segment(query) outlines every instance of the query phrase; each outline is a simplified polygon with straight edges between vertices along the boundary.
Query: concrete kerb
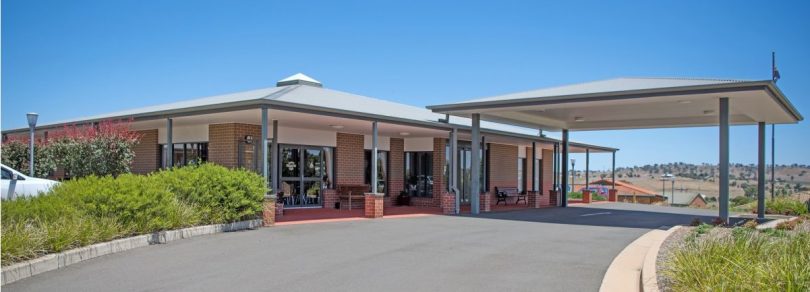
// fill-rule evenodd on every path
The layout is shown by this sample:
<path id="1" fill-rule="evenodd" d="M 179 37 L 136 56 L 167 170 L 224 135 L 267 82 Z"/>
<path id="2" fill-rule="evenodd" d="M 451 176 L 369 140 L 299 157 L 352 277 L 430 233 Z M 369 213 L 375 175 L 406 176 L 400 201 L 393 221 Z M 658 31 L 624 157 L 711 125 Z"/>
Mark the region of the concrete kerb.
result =
<path id="1" fill-rule="evenodd" d="M 38 258 L 18 263 L 2 268 L 2 285 L 10 283 L 36 275 L 50 271 L 63 268 L 76 263 L 97 257 L 155 244 L 163 244 L 173 241 L 192 237 L 217 233 L 251 229 L 255 229 L 262 226 L 262 219 L 256 219 L 231 223 L 200 226 L 168 231 L 163 231 L 99 243 L 62 252 L 43 256 Z"/>
<path id="2" fill-rule="evenodd" d="M 620 252 L 614 259 L 606 272 L 601 284 L 599 291 L 658 291 L 657 284 L 657 276 L 655 270 L 655 263 L 660 246 L 669 235 L 681 226 L 676 226 L 665 230 L 657 229 L 649 231 L 631 243 Z M 647 265 L 651 265 L 651 270 L 644 270 Z"/>

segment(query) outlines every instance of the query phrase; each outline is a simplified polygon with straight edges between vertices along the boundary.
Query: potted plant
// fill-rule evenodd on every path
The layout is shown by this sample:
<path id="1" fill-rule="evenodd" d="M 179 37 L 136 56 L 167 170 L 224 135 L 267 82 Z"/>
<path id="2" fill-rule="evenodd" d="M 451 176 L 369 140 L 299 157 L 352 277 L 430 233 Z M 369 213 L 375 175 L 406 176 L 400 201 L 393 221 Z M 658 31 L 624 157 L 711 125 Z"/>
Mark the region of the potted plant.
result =
<path id="1" fill-rule="evenodd" d="M 410 194 L 406 191 L 402 190 L 397 198 L 397 205 L 402 206 L 409 206 L 410 204 L 410 198 L 411 200 Z"/>

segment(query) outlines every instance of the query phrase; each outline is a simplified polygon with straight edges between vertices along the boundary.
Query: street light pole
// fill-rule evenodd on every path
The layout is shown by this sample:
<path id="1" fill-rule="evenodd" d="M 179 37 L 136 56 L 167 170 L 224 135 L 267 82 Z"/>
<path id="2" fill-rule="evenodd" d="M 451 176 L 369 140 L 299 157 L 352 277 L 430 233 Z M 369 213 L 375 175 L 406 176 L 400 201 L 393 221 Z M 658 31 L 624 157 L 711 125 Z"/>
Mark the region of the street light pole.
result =
<path id="1" fill-rule="evenodd" d="M 574 192 L 575 190 L 575 160 L 576 159 L 572 158 L 570 160 L 572 168 L 571 171 L 571 192 Z M 567 189 L 567 186 L 563 186 L 566 187 Z"/>
<path id="2" fill-rule="evenodd" d="M 34 178 L 34 150 L 35 128 L 38 117 L 38 113 L 27 113 L 27 122 L 28 120 L 30 138 L 29 143 L 29 175 Z"/>

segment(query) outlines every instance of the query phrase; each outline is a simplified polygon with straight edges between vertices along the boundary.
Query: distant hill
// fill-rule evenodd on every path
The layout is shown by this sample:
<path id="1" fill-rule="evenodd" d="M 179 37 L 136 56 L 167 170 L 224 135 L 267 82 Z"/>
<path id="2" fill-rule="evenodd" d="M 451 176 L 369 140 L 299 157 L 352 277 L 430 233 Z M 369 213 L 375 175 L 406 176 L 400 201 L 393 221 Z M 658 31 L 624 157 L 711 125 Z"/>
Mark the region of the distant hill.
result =
<path id="1" fill-rule="evenodd" d="M 719 177 L 719 167 L 715 164 L 692 164 L 679 162 L 628 167 L 617 168 L 617 180 L 626 181 L 652 190 L 663 191 L 666 197 L 672 192 L 672 181 L 663 182 L 660 178 L 666 174 L 673 174 L 675 182 L 674 186 L 676 195 L 680 193 L 692 195 L 699 193 L 712 197 L 717 196 L 718 190 L 716 181 Z M 789 195 L 802 191 L 810 191 L 810 165 L 791 164 L 793 165 L 777 165 L 775 169 L 776 177 L 775 191 L 776 195 Z M 729 184 L 732 197 L 745 195 L 752 196 L 756 194 L 757 174 L 757 167 L 753 164 L 731 164 L 730 169 L 730 180 Z M 610 178 L 610 171 L 593 171 L 591 175 L 591 179 Z M 770 175 L 771 171 L 770 166 L 766 169 L 766 184 L 767 194 L 770 195 Z M 577 170 L 578 183 L 584 183 L 584 172 Z"/>

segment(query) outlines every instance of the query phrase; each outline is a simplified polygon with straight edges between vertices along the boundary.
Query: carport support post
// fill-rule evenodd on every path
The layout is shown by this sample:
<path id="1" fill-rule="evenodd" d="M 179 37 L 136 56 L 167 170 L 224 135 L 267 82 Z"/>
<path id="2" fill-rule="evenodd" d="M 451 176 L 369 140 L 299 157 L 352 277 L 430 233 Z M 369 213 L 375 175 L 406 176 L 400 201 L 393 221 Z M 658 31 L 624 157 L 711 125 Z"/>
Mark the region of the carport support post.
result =
<path id="1" fill-rule="evenodd" d="M 729 221 L 729 137 L 729 100 L 726 96 L 719 99 L 719 183 L 719 217 L 726 225 Z"/>
<path id="2" fill-rule="evenodd" d="M 589 185 L 589 150 L 590 149 L 586 148 L 586 153 L 585 172 L 585 188 L 587 189 Z"/>
<path id="3" fill-rule="evenodd" d="M 568 182 L 568 171 L 569 151 L 569 134 L 568 129 L 562 129 L 562 156 L 561 161 L 562 171 L 561 191 L 562 195 L 561 200 L 561 207 L 567 207 L 568 189 L 567 190 Z"/>
<path id="4" fill-rule="evenodd" d="M 378 194 L 378 184 L 377 180 L 378 176 L 378 122 L 375 120 L 372 124 L 372 137 L 371 170 L 371 177 L 370 181 L 372 185 L 371 190 L 373 194 Z"/>
<path id="5" fill-rule="evenodd" d="M 531 162 L 532 160 L 531 167 L 531 171 L 532 175 L 530 179 L 531 181 L 531 189 L 534 193 L 535 192 L 537 191 L 537 187 L 535 183 L 535 176 L 538 176 L 536 169 L 536 143 L 534 140 L 532 143 L 532 149 Z"/>
<path id="6" fill-rule="evenodd" d="M 766 126 L 764 122 L 758 122 L 758 172 L 757 174 L 758 182 L 757 203 L 758 201 L 757 210 L 757 216 L 759 220 L 765 219 L 765 173 L 765 138 Z"/>
<path id="7" fill-rule="evenodd" d="M 470 167 L 471 175 L 471 214 L 479 214 L 480 190 L 480 152 L 481 147 L 480 142 L 480 114 L 474 113 L 472 116 L 471 143 L 471 163 Z"/>
<path id="8" fill-rule="evenodd" d="M 460 211 L 460 195 L 457 191 L 458 167 L 458 128 L 453 128 L 451 132 L 451 146 L 450 161 L 451 159 L 450 171 L 451 175 L 449 184 L 451 187 L 451 191 L 454 195 L 454 213 L 459 215 Z"/>
<path id="9" fill-rule="evenodd" d="M 612 154 L 612 189 L 615 189 L 616 187 L 616 182 L 615 184 L 616 178 L 615 164 L 616 158 L 616 151 L 613 151 Z"/>
<path id="10" fill-rule="evenodd" d="M 269 185 L 270 179 L 269 175 L 268 154 L 267 148 L 268 144 L 267 142 L 268 138 L 268 132 L 269 128 L 268 121 L 268 105 L 262 105 L 261 108 L 261 159 L 260 163 L 262 170 L 262 175 L 265 181 L 265 185 Z"/>
<path id="11" fill-rule="evenodd" d="M 279 185 L 280 185 L 278 173 L 279 169 L 279 159 L 278 142 L 279 138 L 278 129 L 278 120 L 273 120 L 273 140 L 271 149 L 272 153 L 271 165 L 272 183 L 271 189 L 274 194 L 278 194 Z"/>
<path id="12" fill-rule="evenodd" d="M 167 129 L 166 154 L 166 168 L 171 168 L 173 165 L 173 140 L 173 119 L 171 118 L 167 118 Z"/>

